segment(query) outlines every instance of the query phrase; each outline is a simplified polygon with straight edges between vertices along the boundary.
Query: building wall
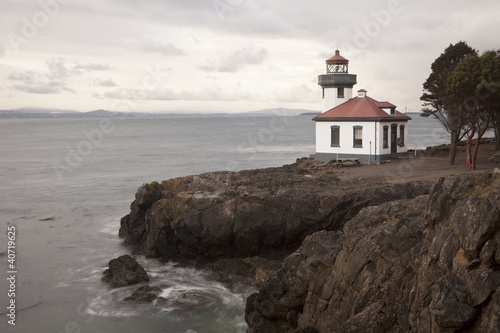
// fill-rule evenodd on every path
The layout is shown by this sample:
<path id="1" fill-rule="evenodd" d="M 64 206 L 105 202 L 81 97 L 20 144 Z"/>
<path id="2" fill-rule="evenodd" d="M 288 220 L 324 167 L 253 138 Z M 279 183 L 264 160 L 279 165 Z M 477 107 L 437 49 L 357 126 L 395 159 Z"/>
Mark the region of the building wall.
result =
<path id="1" fill-rule="evenodd" d="M 383 160 L 391 157 L 391 124 L 397 124 L 397 138 L 401 138 L 400 129 L 400 125 L 405 125 L 404 138 L 404 147 L 397 146 L 397 153 L 403 153 L 407 152 L 408 127 L 408 121 L 382 122 L 365 122 L 361 121 L 353 122 L 324 122 L 316 121 L 316 159 L 323 161 L 327 161 L 338 158 L 348 158 L 346 157 L 359 158 L 364 163 L 379 163 Z M 354 126 L 363 126 L 363 143 L 362 148 L 353 147 L 354 139 Z M 340 126 L 340 147 L 331 147 L 331 126 Z M 388 147 L 384 149 L 383 142 L 383 127 L 388 125 Z"/>
<path id="2" fill-rule="evenodd" d="M 375 122 L 318 122 L 316 124 L 316 152 L 326 153 L 363 154 L 370 154 L 370 145 L 369 141 L 372 141 L 372 154 L 374 154 L 373 147 L 375 135 Z M 354 135 L 353 130 L 354 126 L 363 126 L 363 143 L 362 148 L 354 148 L 353 143 Z M 340 147 L 331 147 L 331 126 L 334 125 L 340 126 Z"/>
<path id="3" fill-rule="evenodd" d="M 330 87 L 328 88 L 324 88 L 323 108 L 323 112 L 327 111 L 347 101 L 352 98 L 353 88 L 344 88 L 344 98 L 338 98 L 338 88 L 336 87 Z"/>
<path id="4" fill-rule="evenodd" d="M 408 121 L 397 121 L 393 122 L 377 122 L 377 155 L 391 155 L 391 127 L 394 123 L 397 127 L 397 138 L 401 138 L 400 128 L 401 124 L 405 126 L 404 135 L 404 147 L 397 145 L 397 153 L 403 153 L 407 152 L 408 128 Z M 383 130 L 384 126 L 388 126 L 388 147 L 386 148 L 383 147 Z"/>

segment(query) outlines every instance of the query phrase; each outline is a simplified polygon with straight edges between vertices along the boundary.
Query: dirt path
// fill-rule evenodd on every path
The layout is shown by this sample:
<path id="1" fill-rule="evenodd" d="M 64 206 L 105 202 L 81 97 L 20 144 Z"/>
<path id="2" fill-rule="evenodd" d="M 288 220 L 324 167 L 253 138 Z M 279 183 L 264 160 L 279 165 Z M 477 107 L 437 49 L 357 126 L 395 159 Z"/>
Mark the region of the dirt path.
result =
<path id="1" fill-rule="evenodd" d="M 455 166 L 448 166 L 448 156 L 429 156 L 415 157 L 411 156 L 400 159 L 393 160 L 388 163 L 373 165 L 363 165 L 356 167 L 345 167 L 339 170 L 338 175 L 344 184 L 348 184 L 359 183 L 360 187 L 367 187 L 393 183 L 407 182 L 414 180 L 427 180 L 436 181 L 441 177 L 466 172 L 465 167 L 466 156 L 464 147 L 459 147 L 460 149 L 457 154 Z M 487 161 L 495 152 L 493 144 L 489 143 L 480 145 L 479 154 L 477 160 L 477 171 L 493 170 L 495 167 L 500 168 L 500 165 L 491 164 Z"/>

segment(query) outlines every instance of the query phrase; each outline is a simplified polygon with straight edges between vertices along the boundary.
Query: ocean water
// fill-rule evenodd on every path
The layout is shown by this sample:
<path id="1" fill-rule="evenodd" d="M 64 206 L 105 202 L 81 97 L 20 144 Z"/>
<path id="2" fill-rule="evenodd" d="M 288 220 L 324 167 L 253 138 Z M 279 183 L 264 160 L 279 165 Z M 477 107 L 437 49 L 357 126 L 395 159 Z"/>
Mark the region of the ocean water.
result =
<path id="1" fill-rule="evenodd" d="M 243 316 L 246 297 L 254 290 L 249 286 L 240 286 L 233 290 L 205 278 L 206 272 L 176 267 L 173 263 L 161 264 L 154 260 L 138 259 L 151 277 L 150 285 L 162 287 L 162 296 L 170 301 L 163 304 L 132 305 L 122 301 L 138 286 L 112 290 L 99 280 L 109 260 L 130 252 L 117 237 L 120 218 L 128 213 L 137 188 L 144 183 L 210 171 L 252 169 L 294 163 L 295 159 L 314 153 L 314 123 L 309 116 L 275 116 L 265 117 L 198 116 L 194 117 L 102 119 L 18 119 L 0 120 L 0 229 L 0 332 L 100 332 L 243 333 L 246 329 Z M 415 116 L 409 126 L 409 148 L 421 148 L 448 142 L 447 137 L 436 121 Z M 15 262 L 9 262 L 8 243 L 8 228 L 15 228 Z M 8 323 L 10 301 L 15 299 L 15 326 Z M 8 292 L 13 287 L 7 279 L 15 269 L 14 296 Z M 184 302 L 182 295 L 189 295 Z"/>

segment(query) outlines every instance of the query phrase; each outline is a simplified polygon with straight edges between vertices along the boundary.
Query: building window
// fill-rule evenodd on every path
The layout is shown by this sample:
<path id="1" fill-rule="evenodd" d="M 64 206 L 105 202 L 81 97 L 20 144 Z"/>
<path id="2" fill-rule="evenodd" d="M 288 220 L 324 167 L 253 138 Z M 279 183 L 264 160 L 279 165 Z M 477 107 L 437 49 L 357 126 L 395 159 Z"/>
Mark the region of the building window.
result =
<path id="1" fill-rule="evenodd" d="M 353 146 L 355 148 L 362 148 L 362 133 L 363 127 L 361 126 L 354 126 L 353 137 L 354 135 Z"/>
<path id="2" fill-rule="evenodd" d="M 322 99 L 326 98 L 325 97 L 325 90 L 323 87 L 322 92 Z"/>
<path id="3" fill-rule="evenodd" d="M 331 126 L 331 147 L 340 147 L 340 127 L 338 126 Z"/>
<path id="4" fill-rule="evenodd" d="M 343 87 L 339 87 L 337 93 L 338 91 L 337 97 L 339 98 L 343 98 L 345 97 L 344 93 L 344 89 Z"/>
<path id="5" fill-rule="evenodd" d="M 393 106 L 390 110 L 390 114 L 393 115 L 395 115 L 396 114 L 395 109 Z"/>
<path id="6" fill-rule="evenodd" d="M 400 125 L 400 137 L 398 141 L 399 141 L 399 146 L 405 146 L 405 127 L 404 125 Z"/>
<path id="7" fill-rule="evenodd" d="M 388 126 L 384 126 L 383 129 L 383 148 L 388 148 Z"/>

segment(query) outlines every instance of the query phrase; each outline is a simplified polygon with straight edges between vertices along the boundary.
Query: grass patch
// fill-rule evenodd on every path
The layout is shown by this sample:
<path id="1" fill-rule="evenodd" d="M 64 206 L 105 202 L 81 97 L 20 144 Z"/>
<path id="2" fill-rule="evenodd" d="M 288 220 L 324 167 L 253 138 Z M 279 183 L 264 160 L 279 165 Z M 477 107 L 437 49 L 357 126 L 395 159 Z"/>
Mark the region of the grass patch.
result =
<path id="1" fill-rule="evenodd" d="M 494 192 L 498 192 L 498 188 L 500 184 L 500 176 L 499 178 L 498 176 L 493 178 L 491 182 L 487 185 L 483 186 L 476 186 L 472 188 L 468 191 L 469 196 L 474 196 L 483 198 L 488 196 L 489 195 Z"/>

